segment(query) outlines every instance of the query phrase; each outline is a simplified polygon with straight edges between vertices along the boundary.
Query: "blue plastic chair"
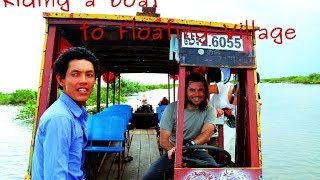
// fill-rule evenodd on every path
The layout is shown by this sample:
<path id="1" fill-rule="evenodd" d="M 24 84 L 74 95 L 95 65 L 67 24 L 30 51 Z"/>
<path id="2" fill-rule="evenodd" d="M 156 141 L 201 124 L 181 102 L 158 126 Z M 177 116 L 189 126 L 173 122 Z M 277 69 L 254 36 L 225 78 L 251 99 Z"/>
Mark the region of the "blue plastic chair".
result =
<path id="1" fill-rule="evenodd" d="M 107 110 L 116 110 L 120 112 L 118 113 L 125 113 L 127 115 L 128 119 L 129 122 L 132 118 L 132 107 L 130 105 L 124 104 L 116 104 L 104 109 L 104 111 Z"/>
<path id="2" fill-rule="evenodd" d="M 157 133 L 157 137 L 159 141 L 160 133 L 160 124 L 163 113 L 167 105 L 162 105 L 160 106 L 159 106 L 157 110 L 158 116 L 158 127 L 156 129 Z M 159 144 L 159 147 L 160 155 L 163 155 L 163 150 L 160 146 Z"/>
<path id="3" fill-rule="evenodd" d="M 111 111 L 122 116 L 124 115 L 126 120 L 125 123 L 126 131 L 126 139 L 128 143 L 128 147 L 129 147 L 131 142 L 130 137 L 129 131 L 130 121 L 132 118 L 132 107 L 130 105 L 124 104 L 116 104 L 118 105 L 113 105 L 109 107 L 104 109 L 101 113 L 107 112 L 111 112 Z"/>
<path id="4" fill-rule="evenodd" d="M 229 81 L 231 77 L 231 69 L 229 68 L 220 68 L 221 71 L 223 75 L 223 79 L 220 81 L 223 81 L 225 83 L 229 82 Z"/>
<path id="5" fill-rule="evenodd" d="M 122 117 L 120 116 L 110 114 L 110 115 L 106 116 L 103 114 L 97 114 L 88 117 L 88 137 L 89 145 L 83 149 L 87 152 L 111 153 L 119 153 L 118 170 L 118 179 L 120 176 L 120 171 L 122 167 L 123 158 L 125 149 L 124 146 L 125 137 L 123 132 L 125 131 L 124 121 Z M 101 141 L 108 142 L 109 146 L 92 145 L 94 141 Z"/>
<path id="6" fill-rule="evenodd" d="M 157 111 L 158 115 L 158 120 L 160 124 L 161 118 L 165 109 L 167 105 L 162 105 L 160 106 L 159 106 Z"/>

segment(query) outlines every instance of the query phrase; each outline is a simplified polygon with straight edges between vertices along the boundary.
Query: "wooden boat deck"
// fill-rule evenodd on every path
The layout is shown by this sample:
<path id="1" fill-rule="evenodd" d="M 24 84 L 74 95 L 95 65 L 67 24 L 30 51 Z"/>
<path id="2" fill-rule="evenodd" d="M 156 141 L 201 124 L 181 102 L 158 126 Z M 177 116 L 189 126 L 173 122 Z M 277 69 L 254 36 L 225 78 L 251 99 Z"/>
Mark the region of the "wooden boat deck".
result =
<path id="1" fill-rule="evenodd" d="M 150 166 L 152 162 L 159 158 L 160 154 L 158 146 L 157 138 L 155 129 L 132 129 L 129 133 L 131 141 L 130 147 L 126 145 L 125 157 L 127 154 L 133 158 L 130 162 L 126 162 L 123 164 L 123 168 L 120 173 L 120 180 L 140 180 L 145 172 Z M 116 154 L 104 154 L 97 157 L 97 155 L 89 154 L 89 156 L 91 163 L 89 164 L 91 172 L 87 173 L 88 179 L 107 180 L 118 179 L 117 176 L 118 159 Z M 92 173 L 92 169 L 96 169 L 94 173 Z M 104 159 L 101 164 L 101 159 Z"/>

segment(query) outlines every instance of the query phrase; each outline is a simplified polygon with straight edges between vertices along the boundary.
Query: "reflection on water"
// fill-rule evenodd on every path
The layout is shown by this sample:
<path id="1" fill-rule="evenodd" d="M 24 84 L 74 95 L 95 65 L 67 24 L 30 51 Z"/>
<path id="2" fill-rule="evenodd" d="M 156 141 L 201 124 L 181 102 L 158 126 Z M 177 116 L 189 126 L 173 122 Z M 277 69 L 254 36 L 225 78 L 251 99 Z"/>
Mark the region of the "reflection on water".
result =
<path id="1" fill-rule="evenodd" d="M 320 144 L 318 143 L 320 139 L 320 113 L 319 109 L 320 105 L 320 85 L 275 84 L 260 84 L 259 88 L 263 104 L 261 117 L 262 135 L 263 173 L 263 179 L 279 179 L 281 180 L 286 179 L 290 180 L 297 179 L 320 179 L 320 172 L 318 171 L 320 159 Z M 17 107 L 12 107 L 0 106 L 0 179 L 22 179 L 26 173 L 29 155 L 29 149 L 31 137 L 31 127 L 27 127 L 20 124 L 13 120 L 14 116 L 18 109 Z M 141 98 L 146 97 L 151 105 L 156 109 L 157 103 L 161 100 L 163 96 L 167 96 L 168 90 L 155 90 L 153 91 L 145 92 L 129 98 L 129 103 L 135 108 L 141 105 Z M 170 95 L 172 100 L 173 94 Z"/>

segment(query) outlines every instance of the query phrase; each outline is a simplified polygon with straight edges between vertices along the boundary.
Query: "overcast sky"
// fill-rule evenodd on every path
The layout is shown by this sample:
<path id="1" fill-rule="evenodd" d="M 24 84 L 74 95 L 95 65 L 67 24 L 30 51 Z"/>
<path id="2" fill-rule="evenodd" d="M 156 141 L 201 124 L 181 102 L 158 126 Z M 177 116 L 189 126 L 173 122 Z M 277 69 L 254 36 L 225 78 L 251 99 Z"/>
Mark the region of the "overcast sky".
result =
<path id="1" fill-rule="evenodd" d="M 296 37 L 292 40 L 287 40 L 284 36 L 282 45 L 274 43 L 272 38 L 265 40 L 257 40 L 256 48 L 257 52 L 258 69 L 262 78 L 287 76 L 294 75 L 307 75 L 315 72 L 320 73 L 320 59 L 317 53 L 320 49 L 320 43 L 317 42 L 320 38 L 319 30 L 320 26 L 320 6 L 316 0 L 293 1 L 287 0 L 228 0 L 224 1 L 218 0 L 157 0 L 158 7 L 157 12 L 161 14 L 161 17 L 202 20 L 221 22 L 226 22 L 238 24 L 247 21 L 254 20 L 256 25 L 262 28 L 267 28 L 269 34 L 274 27 L 282 27 L 284 32 L 287 28 L 293 28 L 296 32 Z M 57 4 L 58 0 L 54 0 L 50 0 L 51 4 L 54 1 L 56 4 L 54 8 L 46 8 L 4 7 L 3 1 L 0 1 L 0 34 L 1 52 L 0 79 L 0 92 L 10 92 L 16 89 L 37 89 L 42 51 L 45 24 L 42 16 L 42 12 L 47 11 L 54 11 L 61 12 L 60 8 Z M 85 7 L 86 0 L 69 0 L 69 13 L 75 12 L 94 13 L 114 14 L 135 15 L 136 11 L 142 11 L 137 2 L 134 7 L 129 8 L 122 6 L 112 8 L 109 0 L 96 0 L 95 7 Z M 150 83 L 154 81 L 157 83 L 166 83 L 166 77 L 160 82 L 157 76 L 136 75 L 123 77 L 133 80 L 138 80 L 144 83 Z M 154 0 L 149 0 L 148 2 L 151 6 Z M 40 0 L 44 4 L 45 0 Z"/>

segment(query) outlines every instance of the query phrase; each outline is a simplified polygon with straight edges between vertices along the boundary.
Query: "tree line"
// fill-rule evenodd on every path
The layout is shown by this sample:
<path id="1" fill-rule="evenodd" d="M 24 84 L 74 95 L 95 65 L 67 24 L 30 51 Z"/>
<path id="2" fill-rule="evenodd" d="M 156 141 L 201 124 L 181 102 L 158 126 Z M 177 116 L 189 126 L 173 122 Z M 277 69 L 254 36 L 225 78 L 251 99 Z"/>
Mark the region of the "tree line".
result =
<path id="1" fill-rule="evenodd" d="M 15 119 L 24 121 L 29 122 L 33 122 L 35 118 L 35 112 L 37 101 L 37 91 L 28 89 L 18 89 L 13 92 L 9 93 L 4 93 L 0 92 L 0 105 L 22 106 L 17 115 Z M 127 102 L 127 97 L 135 94 L 136 93 L 143 92 L 156 89 L 165 89 L 169 88 L 167 84 L 152 85 L 142 85 L 138 82 L 122 79 L 120 81 L 120 102 L 123 103 Z M 115 84 L 110 84 L 109 89 L 108 99 L 108 103 L 112 103 L 114 95 L 114 87 L 116 87 L 115 95 L 118 96 L 118 88 L 119 86 L 117 81 Z M 88 107 L 96 105 L 97 95 L 96 97 L 97 92 L 97 88 L 95 86 L 92 93 L 86 104 Z M 106 104 L 106 86 L 101 87 L 101 105 Z M 58 92 L 61 93 L 61 91 Z"/>
<path id="2" fill-rule="evenodd" d="M 261 79 L 261 82 L 268 83 L 294 83 L 311 84 L 320 84 L 320 73 L 313 73 L 306 76 L 293 76 L 285 77 L 275 78 Z"/>

